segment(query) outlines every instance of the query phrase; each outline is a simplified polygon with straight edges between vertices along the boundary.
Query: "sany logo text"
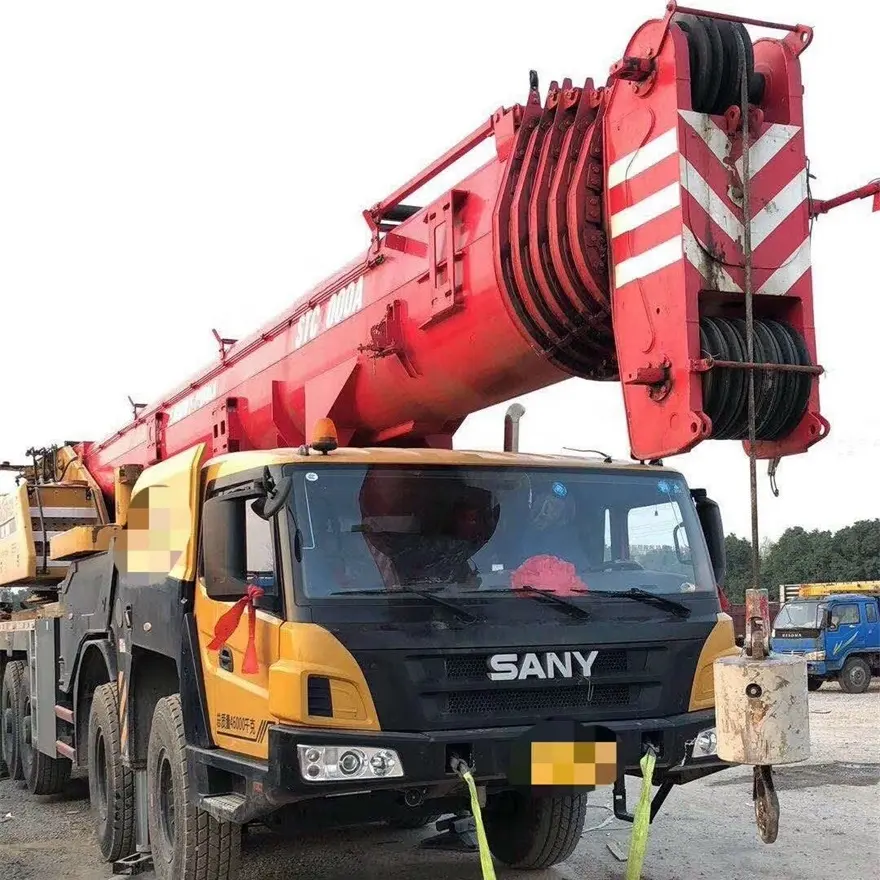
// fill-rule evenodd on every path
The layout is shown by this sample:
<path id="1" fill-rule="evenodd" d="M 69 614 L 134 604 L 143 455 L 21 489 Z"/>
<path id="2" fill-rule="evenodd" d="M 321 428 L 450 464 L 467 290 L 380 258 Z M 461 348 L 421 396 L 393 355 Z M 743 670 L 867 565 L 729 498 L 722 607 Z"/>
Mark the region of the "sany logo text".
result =
<path id="1" fill-rule="evenodd" d="M 579 651 L 549 652 L 542 655 L 527 653 L 521 656 L 515 653 L 491 655 L 488 660 L 489 671 L 487 675 L 492 681 L 506 681 L 529 678 L 550 679 L 557 677 L 564 678 L 582 677 L 588 679 L 591 675 L 591 669 L 598 653 L 594 650 L 585 654 Z"/>

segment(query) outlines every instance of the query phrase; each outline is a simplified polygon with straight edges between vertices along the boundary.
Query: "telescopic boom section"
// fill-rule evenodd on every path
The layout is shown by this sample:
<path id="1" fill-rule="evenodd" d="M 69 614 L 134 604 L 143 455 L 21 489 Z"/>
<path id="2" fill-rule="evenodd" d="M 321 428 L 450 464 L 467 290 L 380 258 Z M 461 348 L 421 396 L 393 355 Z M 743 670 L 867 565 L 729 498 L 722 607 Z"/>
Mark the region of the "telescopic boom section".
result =
<path id="1" fill-rule="evenodd" d="M 374 238 L 367 252 L 249 338 L 221 347 L 219 360 L 104 442 L 80 445 L 83 462 L 109 497 L 115 465 L 151 464 L 204 440 L 212 452 L 300 445 L 317 418 L 332 417 L 342 445 L 449 445 L 467 414 L 571 377 L 622 383 L 632 454 L 643 461 L 683 453 L 706 439 L 746 439 L 748 370 L 744 290 L 747 259 L 751 261 L 756 375 L 756 454 L 765 459 L 803 452 L 829 431 L 819 406 L 809 245 L 811 207 L 804 137 L 799 56 L 812 39 L 810 30 L 797 25 L 777 39 L 751 40 L 740 19 L 682 12 L 671 3 L 666 15 L 639 28 L 603 86 L 552 82 L 542 100 L 534 74 L 526 103 L 502 110 L 390 197 L 364 213 Z M 494 140 L 495 156 L 432 203 L 415 207 L 404 200 L 487 137 Z M 744 186 L 741 77 L 748 77 L 749 186 Z M 750 193 L 751 248 L 744 249 L 743 192 Z"/>

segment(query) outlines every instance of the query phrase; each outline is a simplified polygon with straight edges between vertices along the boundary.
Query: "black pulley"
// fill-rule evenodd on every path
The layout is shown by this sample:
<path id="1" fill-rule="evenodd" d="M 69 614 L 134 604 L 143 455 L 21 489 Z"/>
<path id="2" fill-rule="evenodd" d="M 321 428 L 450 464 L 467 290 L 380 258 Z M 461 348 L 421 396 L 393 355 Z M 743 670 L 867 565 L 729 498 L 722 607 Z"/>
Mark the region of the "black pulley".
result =
<path id="1" fill-rule="evenodd" d="M 754 372 L 755 398 L 755 435 L 757 440 L 771 441 L 780 439 L 790 433 L 802 419 L 809 401 L 812 378 L 808 373 L 757 368 Z M 714 367 L 703 376 L 703 410 L 712 421 L 712 438 L 746 440 L 749 435 L 748 392 L 748 369 Z M 753 351 L 755 364 L 811 366 L 805 341 L 795 329 L 783 321 L 756 319 L 754 323 Z M 718 361 L 748 363 L 746 323 L 742 318 L 702 318 L 700 325 L 702 355 Z"/>
<path id="2" fill-rule="evenodd" d="M 753 45 L 746 29 L 742 24 L 687 14 L 678 14 L 673 20 L 686 36 L 689 50 L 692 107 L 695 111 L 710 114 L 723 114 L 729 107 L 740 103 L 740 84 L 744 75 L 748 84 L 749 100 L 756 105 L 762 100 L 765 83 L 763 76 L 755 73 Z M 742 36 L 742 48 L 740 44 L 738 36 Z"/>

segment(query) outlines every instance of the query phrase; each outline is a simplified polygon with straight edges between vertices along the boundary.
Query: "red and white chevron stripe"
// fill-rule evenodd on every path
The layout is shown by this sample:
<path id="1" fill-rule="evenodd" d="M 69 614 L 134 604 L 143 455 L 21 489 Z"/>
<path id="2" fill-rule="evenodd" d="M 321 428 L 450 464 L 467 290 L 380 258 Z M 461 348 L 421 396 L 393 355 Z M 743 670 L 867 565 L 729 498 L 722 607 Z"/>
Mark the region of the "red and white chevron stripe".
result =
<path id="1" fill-rule="evenodd" d="M 614 288 L 618 289 L 683 260 L 699 273 L 702 288 L 741 293 L 744 283 L 742 184 L 743 163 L 738 139 L 727 135 L 710 116 L 680 109 L 678 123 L 610 164 L 606 184 Z M 753 288 L 754 293 L 778 295 L 797 293 L 800 285 L 809 283 L 810 253 L 806 163 L 802 127 L 772 123 L 765 125 L 750 146 Z"/>

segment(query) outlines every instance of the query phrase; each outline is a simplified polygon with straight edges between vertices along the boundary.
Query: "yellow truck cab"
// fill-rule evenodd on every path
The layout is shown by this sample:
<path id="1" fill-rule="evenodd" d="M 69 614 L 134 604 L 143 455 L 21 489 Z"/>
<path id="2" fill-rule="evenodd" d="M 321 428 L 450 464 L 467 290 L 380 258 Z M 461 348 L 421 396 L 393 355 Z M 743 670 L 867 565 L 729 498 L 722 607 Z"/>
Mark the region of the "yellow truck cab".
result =
<path id="1" fill-rule="evenodd" d="M 87 767 L 102 854 L 119 867 L 151 857 L 160 878 L 176 878 L 210 852 L 212 878 L 235 876 L 241 825 L 256 821 L 297 825 L 382 820 L 413 827 L 468 805 L 459 769 L 472 768 L 493 855 L 513 867 L 540 870 L 567 858 L 583 831 L 587 793 L 597 785 L 614 784 L 616 814 L 629 819 L 623 782 L 649 746 L 657 752 L 655 812 L 672 787 L 726 767 L 714 754 L 713 661 L 736 651 L 731 618 L 721 612 L 716 588 L 724 541 L 716 506 L 669 468 L 572 456 L 397 448 L 337 449 L 331 424 L 311 447 L 231 453 L 207 460 L 202 444 L 148 468 L 137 477 L 115 523 L 82 527 L 52 537 L 52 556 L 66 565 L 56 617 L 0 623 L 5 695 L 18 717 L 2 734 L 8 768 L 41 794 L 63 785 L 71 767 Z M 574 745 L 613 741 L 615 760 L 606 767 Z M 535 743 L 563 743 L 554 761 L 535 761 Z"/>

